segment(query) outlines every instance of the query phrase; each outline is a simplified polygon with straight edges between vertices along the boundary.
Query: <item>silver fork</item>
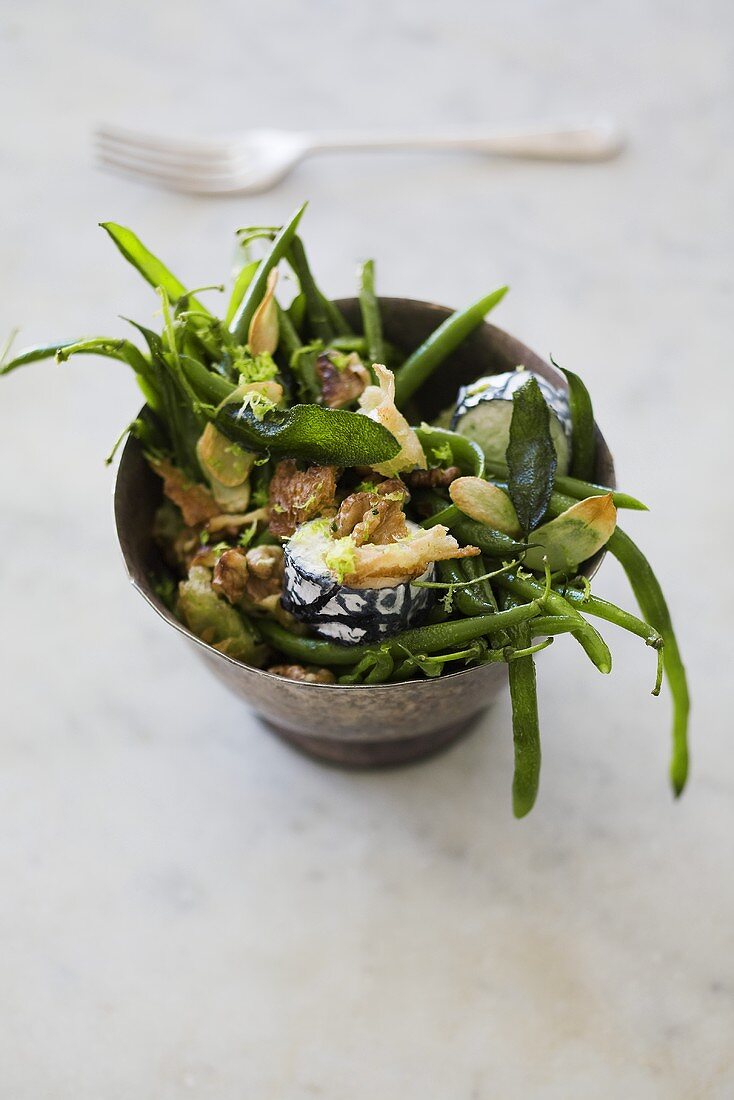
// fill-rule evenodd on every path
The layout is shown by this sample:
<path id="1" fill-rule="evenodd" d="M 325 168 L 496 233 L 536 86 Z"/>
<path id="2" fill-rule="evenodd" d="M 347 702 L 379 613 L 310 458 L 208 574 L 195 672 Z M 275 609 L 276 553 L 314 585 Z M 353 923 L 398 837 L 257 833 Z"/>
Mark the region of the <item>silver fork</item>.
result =
<path id="1" fill-rule="evenodd" d="M 311 134 L 272 130 L 255 130 L 218 138 L 180 140 L 158 137 L 120 128 L 103 126 L 94 134 L 99 164 L 172 190 L 204 194 L 247 193 L 268 190 L 281 180 L 305 157 L 315 153 L 350 150 L 429 150 L 463 152 L 524 159 L 566 161 L 599 161 L 615 157 L 623 148 L 623 139 L 612 121 L 601 119 L 587 123 L 554 128 L 499 131 L 455 131 L 444 133 L 406 134 L 350 132 L 329 134 Z"/>

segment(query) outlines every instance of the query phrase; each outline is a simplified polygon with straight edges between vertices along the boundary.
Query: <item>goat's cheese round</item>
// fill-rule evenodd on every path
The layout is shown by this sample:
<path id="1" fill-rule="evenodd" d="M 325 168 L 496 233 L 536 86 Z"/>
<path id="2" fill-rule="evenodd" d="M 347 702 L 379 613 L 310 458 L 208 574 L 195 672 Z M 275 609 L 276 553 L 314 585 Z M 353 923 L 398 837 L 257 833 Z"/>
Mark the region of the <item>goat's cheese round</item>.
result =
<path id="1" fill-rule="evenodd" d="M 340 583 L 334 571 L 324 562 L 334 544 L 322 521 L 315 520 L 302 525 L 284 547 L 284 578 L 282 606 L 298 620 L 308 625 L 318 635 L 346 645 L 372 642 L 419 624 L 435 602 L 437 590 L 417 586 L 411 582 L 367 588 L 353 588 Z M 435 579 L 435 564 L 431 563 L 418 580 L 431 581 Z M 408 522 L 408 530 L 418 530 L 417 525 Z"/>

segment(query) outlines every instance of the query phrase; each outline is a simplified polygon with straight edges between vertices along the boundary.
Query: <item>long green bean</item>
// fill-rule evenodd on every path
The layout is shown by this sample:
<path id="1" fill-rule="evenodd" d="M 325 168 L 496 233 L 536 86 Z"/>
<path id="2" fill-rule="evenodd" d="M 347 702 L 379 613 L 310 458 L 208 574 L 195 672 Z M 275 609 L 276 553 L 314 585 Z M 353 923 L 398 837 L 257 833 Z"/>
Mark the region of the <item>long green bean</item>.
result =
<path id="1" fill-rule="evenodd" d="M 142 354 L 135 344 L 124 338 L 92 338 L 72 344 L 62 345 L 56 349 L 56 362 L 63 363 L 73 356 L 79 354 L 90 354 L 113 359 L 128 364 L 136 374 L 138 383 L 146 399 L 146 402 L 154 412 L 160 413 L 162 408 L 162 398 L 159 378 L 151 361 Z"/>
<path id="2" fill-rule="evenodd" d="M 475 594 L 478 605 L 482 607 L 484 613 L 493 613 L 499 610 L 491 585 L 491 580 L 485 576 L 490 571 L 483 555 L 477 557 L 460 559 L 458 564 L 460 572 L 467 581 L 477 582 L 480 578 L 484 578 L 477 584 L 473 583 L 467 590 Z"/>
<path id="3" fill-rule="evenodd" d="M 303 346 L 297 331 L 287 311 L 285 310 L 276 302 L 276 307 L 278 319 L 278 328 L 279 334 L 278 347 L 278 351 L 282 353 L 287 364 L 290 365 L 293 354 L 301 349 L 302 345 Z"/>
<path id="4" fill-rule="evenodd" d="M 672 748 L 670 766 L 671 783 L 676 797 L 681 794 L 686 784 L 689 764 L 688 743 L 688 722 L 690 707 L 690 699 L 685 669 L 675 635 L 668 607 L 660 585 L 648 561 L 633 541 L 618 527 L 607 544 L 607 548 L 619 561 L 627 576 L 643 615 L 663 638 L 663 667 L 670 690 L 673 704 Z"/>
<path id="5" fill-rule="evenodd" d="M 614 490 L 609 487 L 567 476 L 556 475 L 554 482 L 554 491 L 551 495 L 551 506 L 558 505 L 561 497 L 572 498 L 567 500 L 565 507 L 569 507 L 578 500 L 585 499 L 591 496 L 605 496 L 611 493 L 613 502 L 618 509 L 648 511 L 647 506 L 636 498 L 624 492 Z M 487 467 L 491 480 L 500 483 L 504 488 L 508 473 L 506 465 L 497 462 L 487 461 Z"/>
<path id="6" fill-rule="evenodd" d="M 514 769 L 512 789 L 513 811 L 516 817 L 520 818 L 528 814 L 535 803 L 539 786 L 541 763 L 541 751 L 535 666 L 532 654 L 527 653 L 508 662 L 508 674 L 511 701 L 514 751 Z M 532 647 L 531 624 L 526 622 L 512 627 L 509 632 L 511 643 L 518 650 L 528 650 Z M 516 605 L 512 596 L 505 595 L 505 607 L 511 607 Z"/>
<path id="7" fill-rule="evenodd" d="M 287 253 L 295 236 L 297 228 L 307 204 L 305 202 L 281 229 L 273 241 L 269 250 L 260 262 L 253 278 L 246 290 L 241 302 L 230 323 L 230 331 L 237 341 L 242 344 L 246 343 L 252 318 L 266 290 L 268 274 Z"/>
<path id="8" fill-rule="evenodd" d="M 288 252 L 288 259 L 298 279 L 301 291 L 304 296 L 307 321 L 312 338 L 321 340 L 327 345 L 335 334 L 326 305 L 326 300 L 317 286 L 306 255 L 305 249 L 299 236 L 294 236 Z"/>
<path id="9" fill-rule="evenodd" d="M 451 315 L 409 357 L 396 374 L 396 405 L 402 406 L 448 356 L 452 354 L 473 330 L 482 322 L 485 317 L 502 299 L 509 289 L 505 286 L 482 298 L 470 306 Z"/>
<path id="10" fill-rule="evenodd" d="M 614 624 L 643 639 L 647 645 L 655 649 L 663 648 L 664 643 L 663 638 L 659 631 L 648 623 L 614 604 L 599 597 L 585 594 L 582 590 L 569 585 L 563 585 L 558 589 L 561 595 L 568 601 L 579 607 L 587 614 L 598 617 Z"/>
<path id="11" fill-rule="evenodd" d="M 8 374 L 22 366 L 46 359 L 53 358 L 60 352 L 68 348 L 77 347 L 90 342 L 88 340 L 80 339 L 73 341 L 67 341 L 60 343 L 34 346 L 23 350 L 19 355 L 0 363 L 0 376 Z M 93 354 L 97 352 L 91 350 L 87 353 Z M 110 338 L 109 344 L 115 343 Z"/>
<path id="12" fill-rule="evenodd" d="M 458 433 L 448 429 L 427 425 L 422 425 L 414 429 L 430 464 L 437 461 L 442 465 L 457 465 L 464 474 L 479 477 L 484 476 L 485 460 L 484 454 L 477 443 Z M 439 500 L 439 506 L 446 502 Z"/>
<path id="13" fill-rule="evenodd" d="M 529 602 L 495 614 L 457 620 L 411 629 L 386 640 L 382 645 L 397 657 L 406 650 L 415 653 L 438 653 L 499 631 L 539 615 L 543 604 L 541 599 L 532 598 Z M 376 646 L 367 644 L 346 646 L 323 640 L 297 636 L 271 620 L 262 620 L 258 625 L 265 639 L 292 659 L 315 665 L 354 665 Z"/>
<path id="14" fill-rule="evenodd" d="M 532 620 L 532 634 L 537 637 L 548 635 L 554 635 L 564 633 L 572 633 L 577 627 L 577 622 L 574 616 L 558 614 L 552 614 L 550 615 L 541 615 Z"/>
<path id="15" fill-rule="evenodd" d="M 506 560 L 510 560 L 525 550 L 526 544 L 518 542 L 503 533 L 495 531 L 478 521 L 470 519 L 459 511 L 459 519 L 447 524 L 462 544 L 476 546 L 489 556 Z"/>
<path id="16" fill-rule="evenodd" d="M 193 296 L 189 296 L 185 286 L 155 255 L 151 253 L 135 234 L 128 228 L 113 222 L 101 222 L 99 226 L 106 231 L 120 252 L 151 286 L 164 289 L 172 301 L 187 296 L 191 307 L 210 317 L 210 311 Z"/>
<path id="17" fill-rule="evenodd" d="M 461 568 L 458 560 L 447 560 L 439 563 L 439 574 L 441 581 L 456 587 L 446 590 L 452 593 L 459 610 L 462 614 L 469 617 L 491 613 L 493 609 L 487 606 L 475 586 L 469 587 L 461 587 L 467 579 Z"/>
<path id="18" fill-rule="evenodd" d="M 592 402 L 587 388 L 579 376 L 568 370 L 562 369 L 568 383 L 568 394 L 572 425 L 572 450 L 571 473 L 574 478 L 589 480 L 593 474 L 596 444 L 596 432 Z"/>
<path id="19" fill-rule="evenodd" d="M 367 353 L 369 365 L 385 363 L 385 352 L 379 304 L 375 292 L 374 260 L 367 260 L 362 264 L 360 272 L 360 279 L 359 300 L 364 333 L 367 343 Z"/>
<path id="20" fill-rule="evenodd" d="M 627 493 L 619 491 L 591 482 L 568 476 L 556 476 L 554 483 L 554 489 L 559 493 L 568 495 L 577 499 L 585 499 L 591 496 L 605 496 L 611 491 L 613 502 L 618 509 L 645 511 L 649 510 L 644 503 Z"/>
<path id="21" fill-rule="evenodd" d="M 259 266 L 259 261 L 254 260 L 244 264 L 236 276 L 224 320 L 225 326 L 229 328 L 254 277 Z"/>
<path id="22" fill-rule="evenodd" d="M 612 662 L 610 651 L 600 635 L 568 601 L 558 593 L 551 590 L 545 598 L 545 609 L 551 613 L 573 618 L 576 624 L 573 635 L 601 673 L 607 674 L 611 672 Z M 518 572 L 499 575 L 495 580 L 498 586 L 525 600 L 538 599 L 545 590 L 541 582 L 523 573 L 521 576 Z"/>

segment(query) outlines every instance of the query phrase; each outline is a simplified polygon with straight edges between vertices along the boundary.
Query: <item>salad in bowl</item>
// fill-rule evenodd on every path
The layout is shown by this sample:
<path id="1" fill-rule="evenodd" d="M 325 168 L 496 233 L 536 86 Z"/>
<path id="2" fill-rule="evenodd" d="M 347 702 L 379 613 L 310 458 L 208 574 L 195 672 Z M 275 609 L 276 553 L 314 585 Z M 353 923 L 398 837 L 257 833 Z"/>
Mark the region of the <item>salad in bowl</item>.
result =
<path id="1" fill-rule="evenodd" d="M 541 757 L 534 659 L 557 635 L 568 634 L 602 673 L 611 672 L 611 655 L 594 621 L 611 621 L 639 637 L 655 655 L 654 695 L 667 677 L 673 703 L 672 786 L 678 795 L 687 781 L 687 680 L 663 594 L 647 559 L 617 524 L 619 510 L 645 508 L 634 496 L 615 490 L 611 462 L 597 427 L 588 388 L 572 371 L 537 367 L 531 353 L 513 361 L 513 339 L 493 329 L 507 353 L 501 369 L 479 355 L 468 371 L 453 368 L 508 289 L 500 287 L 459 312 L 436 310 L 436 327 L 413 343 L 409 323 L 392 339 L 390 318 L 395 300 L 376 297 L 373 261 L 362 264 L 355 303 L 328 299 L 316 282 L 298 231 L 303 207 L 283 226 L 249 226 L 239 231 L 243 259 L 222 311 L 204 304 L 225 287 L 187 288 L 125 226 L 103 223 L 118 249 L 159 293 L 161 324 L 155 329 L 132 321 L 135 339 L 95 337 L 32 348 L 3 360 L 2 374 L 42 358 L 97 354 L 130 366 L 146 399 L 142 411 L 126 429 L 160 495 L 146 533 L 158 550 L 150 586 L 182 627 L 231 666 L 263 672 L 275 691 L 277 682 L 305 685 L 327 714 L 339 690 L 412 686 L 412 698 L 471 669 L 507 668 L 516 759 L 512 801 L 518 817 L 531 810 L 538 790 Z M 621 609 L 592 592 L 590 581 L 605 551 L 619 558 L 642 614 Z M 433 307 L 412 303 L 423 317 Z"/>

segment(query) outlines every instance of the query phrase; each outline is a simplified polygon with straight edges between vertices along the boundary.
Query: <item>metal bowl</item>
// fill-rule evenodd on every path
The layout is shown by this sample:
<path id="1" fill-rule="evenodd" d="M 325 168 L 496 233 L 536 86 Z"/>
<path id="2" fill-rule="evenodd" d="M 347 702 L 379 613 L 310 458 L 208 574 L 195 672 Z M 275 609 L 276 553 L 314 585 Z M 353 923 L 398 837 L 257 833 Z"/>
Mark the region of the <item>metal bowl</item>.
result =
<path id="1" fill-rule="evenodd" d="M 369 766 L 400 763 L 426 756 L 455 740 L 506 687 L 506 666 L 492 663 L 425 680 L 383 685 L 347 686 L 314 684 L 292 681 L 246 665 L 213 649 L 179 622 L 155 592 L 150 577 L 163 568 L 151 535 L 153 515 L 161 500 L 161 480 L 150 471 L 137 440 L 130 438 L 124 448 L 117 475 L 114 500 L 116 527 L 123 556 L 131 582 L 151 606 L 170 626 L 187 638 L 214 674 L 254 709 L 276 733 L 309 754 L 344 765 Z M 429 421 L 454 400 L 459 387 L 481 376 L 510 370 L 521 363 L 563 388 L 566 380 L 557 370 L 503 330 L 485 323 L 476 330 L 415 400 L 414 414 Z M 415 348 L 452 313 L 447 307 L 401 298 L 384 298 L 380 300 L 386 338 L 406 352 Z M 615 486 L 613 459 L 597 428 L 596 481 Z M 348 298 L 338 303 L 355 327 L 359 324 L 358 300 Z M 590 577 L 601 563 L 602 553 L 586 564 L 585 572 Z"/>

